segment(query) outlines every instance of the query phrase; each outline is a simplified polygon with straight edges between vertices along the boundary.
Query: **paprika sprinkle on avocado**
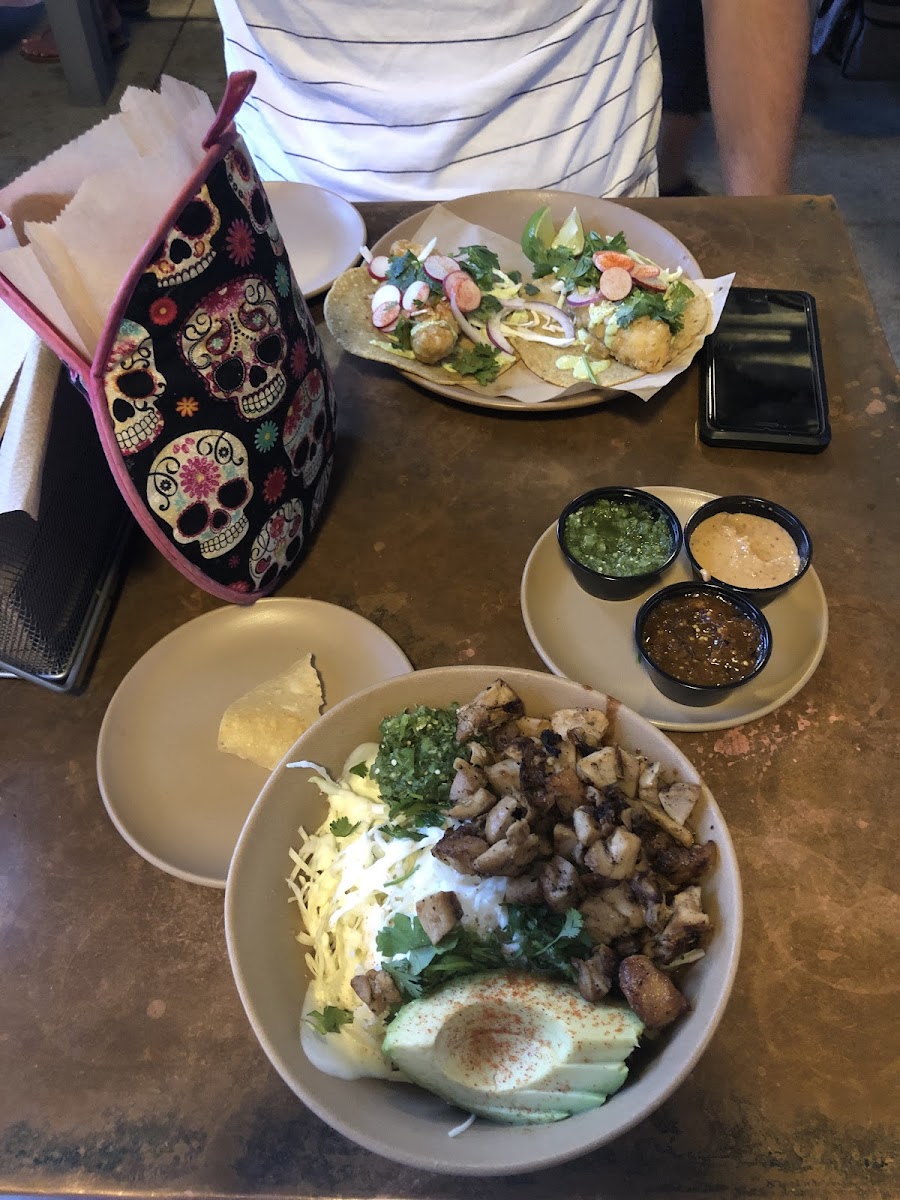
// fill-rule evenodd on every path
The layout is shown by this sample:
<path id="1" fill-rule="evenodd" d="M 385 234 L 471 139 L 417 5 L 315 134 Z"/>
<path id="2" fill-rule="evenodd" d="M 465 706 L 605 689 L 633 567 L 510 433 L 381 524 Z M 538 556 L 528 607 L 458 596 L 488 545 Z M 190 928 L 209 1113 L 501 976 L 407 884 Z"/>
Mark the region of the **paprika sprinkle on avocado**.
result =
<path id="1" fill-rule="evenodd" d="M 670 597 L 660 601 L 647 616 L 642 637 L 642 647 L 655 665 L 680 682 L 701 687 L 722 686 L 739 682 L 751 673 L 759 663 L 764 640 L 759 626 L 729 600 L 721 596 L 698 593 Z"/>
<path id="2" fill-rule="evenodd" d="M 661 515 L 639 501 L 601 498 L 574 511 L 566 517 L 563 534 L 566 548 L 577 561 L 590 569 L 605 575 L 622 578 L 646 574 L 660 569 L 672 554 L 673 546 L 672 534 L 667 522 Z"/>

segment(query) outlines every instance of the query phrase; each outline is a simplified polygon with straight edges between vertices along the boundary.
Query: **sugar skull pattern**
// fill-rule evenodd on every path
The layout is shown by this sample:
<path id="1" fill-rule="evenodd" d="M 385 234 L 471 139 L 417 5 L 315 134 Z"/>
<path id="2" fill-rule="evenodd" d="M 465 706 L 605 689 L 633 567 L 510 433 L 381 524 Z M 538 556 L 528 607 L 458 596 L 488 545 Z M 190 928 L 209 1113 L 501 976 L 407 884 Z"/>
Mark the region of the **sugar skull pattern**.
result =
<path id="1" fill-rule="evenodd" d="M 330 474 L 335 432 L 335 400 L 319 337 L 294 278 L 264 190 L 239 138 L 185 205 L 152 254 L 127 303 L 105 365 L 102 383 L 109 422 L 132 483 L 132 506 L 149 515 L 177 561 L 189 565 L 221 594 L 242 602 L 272 591 L 299 561 L 324 504 Z"/>
<path id="2" fill-rule="evenodd" d="M 121 323 L 113 348 L 104 383 L 107 404 L 113 424 L 117 444 L 123 456 L 137 453 L 155 441 L 163 429 L 164 419 L 155 401 L 165 392 L 166 380 L 156 368 L 153 342 L 147 329 L 133 321 L 125 320 Z"/>
<path id="3" fill-rule="evenodd" d="M 233 400 L 241 416 L 248 420 L 254 420 L 268 413 L 277 406 L 285 394 L 286 382 L 283 370 L 286 354 L 286 343 L 277 298 L 271 287 L 261 277 L 248 277 L 231 281 L 207 295 L 190 315 L 180 331 L 180 347 L 185 361 L 198 373 L 210 394 L 220 400 Z"/>
<path id="4" fill-rule="evenodd" d="M 303 543 L 303 505 L 300 500 L 294 499 L 283 505 L 276 511 L 255 539 L 250 554 L 250 567 L 251 577 L 261 588 L 285 571 L 298 555 Z"/>
<path id="5" fill-rule="evenodd" d="M 203 430 L 168 444 L 155 459 L 150 469 L 147 486 L 147 502 L 160 519 L 172 528 L 175 541 L 183 545 L 196 544 L 203 558 L 210 559 L 226 554 L 247 534 L 250 525 L 244 511 L 253 494 L 253 486 L 249 478 L 247 449 L 237 438 L 221 430 Z"/>

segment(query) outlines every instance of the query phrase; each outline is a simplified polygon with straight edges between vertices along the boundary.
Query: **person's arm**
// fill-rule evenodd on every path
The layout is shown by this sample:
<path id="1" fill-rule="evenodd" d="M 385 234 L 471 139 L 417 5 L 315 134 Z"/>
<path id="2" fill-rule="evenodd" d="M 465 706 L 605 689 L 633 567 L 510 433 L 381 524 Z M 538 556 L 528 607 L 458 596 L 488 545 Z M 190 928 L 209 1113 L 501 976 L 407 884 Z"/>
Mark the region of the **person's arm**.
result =
<path id="1" fill-rule="evenodd" d="M 726 191 L 730 195 L 778 194 L 790 191 L 794 147 L 804 96 L 809 55 L 810 21 L 810 0 L 703 0 L 709 91 Z"/>

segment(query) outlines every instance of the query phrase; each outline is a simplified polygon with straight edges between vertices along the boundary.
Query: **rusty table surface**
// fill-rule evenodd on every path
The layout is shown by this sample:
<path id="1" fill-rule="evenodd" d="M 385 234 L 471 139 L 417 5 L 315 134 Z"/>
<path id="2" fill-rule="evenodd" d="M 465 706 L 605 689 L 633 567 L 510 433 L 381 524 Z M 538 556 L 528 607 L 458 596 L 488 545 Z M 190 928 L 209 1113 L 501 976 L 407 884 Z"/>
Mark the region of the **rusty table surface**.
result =
<path id="1" fill-rule="evenodd" d="M 328 339 L 340 405 L 337 481 L 330 510 L 310 553 L 280 594 L 315 597 L 354 609 L 386 629 L 420 669 L 465 661 L 542 667 L 523 626 L 518 597 L 522 567 L 534 542 L 570 496 L 602 483 L 669 484 L 774 497 L 807 518 L 830 611 L 830 637 L 822 663 L 808 686 L 777 712 L 732 731 L 671 735 L 705 775 L 730 824 L 743 876 L 747 923 L 735 990 L 718 1032 L 691 1077 L 650 1119 L 609 1146 L 554 1171 L 476 1183 L 404 1169 L 359 1149 L 312 1116 L 276 1075 L 250 1030 L 231 978 L 224 940 L 222 892 L 187 884 L 156 869 L 128 848 L 105 814 L 95 776 L 95 745 L 104 710 L 121 679 L 144 652 L 174 627 L 217 606 L 140 540 L 92 677 L 83 695 L 60 695 L 18 680 L 0 681 L 0 1189 L 12 1193 L 320 1197 L 687 1197 L 776 1195 L 834 1200 L 897 1196 L 897 1050 L 897 596 L 900 591 L 897 376 L 840 216 L 829 197 L 750 200 L 698 199 L 635 202 L 684 241 L 711 277 L 735 269 L 738 283 L 805 288 L 817 296 L 833 423 L 833 445 L 820 456 L 704 448 L 696 439 L 697 366 L 646 405 L 628 396 L 601 407 L 545 415 L 490 412 L 436 398 L 381 366 L 343 357 Z M 416 206 L 362 205 L 371 241 Z"/>

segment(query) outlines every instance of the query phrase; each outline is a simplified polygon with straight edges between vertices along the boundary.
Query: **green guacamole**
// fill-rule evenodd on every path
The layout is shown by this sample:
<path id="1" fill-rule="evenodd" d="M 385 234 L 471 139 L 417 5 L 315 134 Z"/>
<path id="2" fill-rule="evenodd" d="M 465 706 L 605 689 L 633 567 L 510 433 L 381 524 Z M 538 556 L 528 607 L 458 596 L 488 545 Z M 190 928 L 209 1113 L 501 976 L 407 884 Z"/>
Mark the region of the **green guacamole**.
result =
<path id="1" fill-rule="evenodd" d="M 600 499 L 577 510 L 566 518 L 563 534 L 568 552 L 582 564 L 602 574 L 617 577 L 627 577 L 644 574 L 659 569 L 669 557 L 673 548 L 671 532 L 665 519 L 638 502 Z"/>

